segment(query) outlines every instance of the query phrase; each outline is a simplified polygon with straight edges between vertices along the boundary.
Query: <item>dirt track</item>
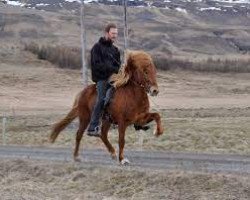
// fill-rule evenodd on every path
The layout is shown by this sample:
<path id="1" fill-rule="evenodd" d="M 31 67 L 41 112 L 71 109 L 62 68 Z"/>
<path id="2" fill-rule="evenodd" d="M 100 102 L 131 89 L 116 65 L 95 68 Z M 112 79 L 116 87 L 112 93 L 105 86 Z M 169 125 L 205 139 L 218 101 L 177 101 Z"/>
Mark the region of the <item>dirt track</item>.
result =
<path id="1" fill-rule="evenodd" d="M 158 169 L 171 170 L 180 170 L 196 172 L 229 173 L 246 174 L 250 174 L 250 156 L 234 155 L 227 155 L 225 154 L 221 155 L 197 154 L 171 153 L 167 152 L 137 151 L 126 151 L 125 153 L 128 157 L 132 163 L 130 165 L 133 169 L 140 168 Z M 72 157 L 70 149 L 62 148 L 44 148 L 32 147 L 10 146 L 0 146 L 0 157 L 3 158 L 28 159 L 50 161 L 65 161 L 67 162 L 72 160 Z M 109 158 L 108 153 L 101 150 L 84 150 L 82 159 L 83 165 L 87 163 L 92 165 L 99 166 L 116 166 L 118 163 Z"/>

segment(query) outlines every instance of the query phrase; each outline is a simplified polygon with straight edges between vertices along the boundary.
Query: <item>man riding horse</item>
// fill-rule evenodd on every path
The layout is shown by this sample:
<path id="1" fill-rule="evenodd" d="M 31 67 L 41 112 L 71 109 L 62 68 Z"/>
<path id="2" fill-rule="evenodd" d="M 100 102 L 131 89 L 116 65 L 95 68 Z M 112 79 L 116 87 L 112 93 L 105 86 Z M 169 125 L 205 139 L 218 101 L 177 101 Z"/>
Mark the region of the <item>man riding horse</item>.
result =
<path id="1" fill-rule="evenodd" d="M 94 136 L 98 137 L 101 136 L 100 118 L 101 118 L 104 109 L 109 103 L 110 99 L 114 92 L 114 87 L 110 84 L 109 79 L 113 74 L 117 74 L 119 70 L 121 65 L 120 54 L 119 50 L 114 44 L 117 38 L 118 34 L 118 30 L 116 24 L 110 22 L 105 28 L 105 35 L 99 39 L 99 41 L 95 44 L 91 50 L 91 65 L 92 79 L 96 84 L 97 94 L 97 98 L 92 112 L 91 119 L 87 132 L 88 136 Z M 134 126 L 136 130 L 146 130 L 150 127 L 146 126 L 140 126 L 135 124 Z"/>
<path id="2" fill-rule="evenodd" d="M 128 159 L 124 155 L 125 137 L 126 129 L 131 125 L 136 124 L 143 127 L 152 121 L 156 122 L 155 136 L 160 136 L 164 130 L 161 121 L 160 113 L 154 112 L 150 112 L 150 104 L 148 95 L 155 96 L 157 95 L 159 91 L 156 77 L 157 73 L 152 57 L 147 53 L 143 51 L 129 51 L 126 56 L 124 67 L 120 70 L 118 74 L 114 74 L 110 77 L 113 82 L 112 84 L 116 89 L 114 94 L 112 103 L 104 109 L 109 114 L 112 121 L 104 119 L 102 119 L 101 134 L 100 138 L 105 145 L 113 160 L 117 158 L 116 151 L 108 139 L 108 133 L 112 123 L 117 124 L 118 127 L 119 161 L 123 166 L 129 163 Z M 79 152 L 80 143 L 85 130 L 89 124 L 91 116 L 97 97 L 96 84 L 91 84 L 82 90 L 77 94 L 73 105 L 71 109 L 64 118 L 53 125 L 49 141 L 54 142 L 62 130 L 64 130 L 74 119 L 79 118 L 79 124 L 76 136 L 76 140 L 74 154 L 74 161 L 80 161 Z"/>
<path id="3" fill-rule="evenodd" d="M 107 102 L 110 97 L 112 89 L 108 81 L 111 75 L 118 72 L 120 68 L 121 63 L 120 58 L 120 53 L 118 48 L 113 44 L 116 40 L 118 35 L 118 30 L 116 25 L 110 22 L 105 28 L 105 36 L 100 38 L 98 42 L 94 45 L 91 51 L 91 65 L 92 79 L 96 84 L 97 93 L 97 97 L 91 117 L 91 120 L 87 132 L 88 136 L 95 136 L 99 137 L 101 135 L 100 120 L 102 113 L 104 107 L 105 101 Z M 106 95 L 107 93 L 107 98 Z M 105 99 L 106 96 L 106 100 Z"/>

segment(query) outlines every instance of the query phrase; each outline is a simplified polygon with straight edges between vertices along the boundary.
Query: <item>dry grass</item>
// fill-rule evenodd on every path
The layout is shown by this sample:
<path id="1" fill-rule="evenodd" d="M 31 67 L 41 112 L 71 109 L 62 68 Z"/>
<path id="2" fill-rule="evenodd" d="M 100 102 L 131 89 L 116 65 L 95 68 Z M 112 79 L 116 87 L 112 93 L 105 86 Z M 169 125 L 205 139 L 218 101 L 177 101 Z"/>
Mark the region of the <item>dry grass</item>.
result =
<path id="1" fill-rule="evenodd" d="M 27 115 L 23 116 L 19 113 L 15 118 L 8 118 L 7 125 L 7 144 L 50 146 L 48 139 L 51 123 L 59 120 L 67 110 L 76 91 L 81 90 L 80 77 L 80 71 L 74 74 L 69 70 L 54 69 L 48 62 L 39 61 L 32 55 L 22 51 L 12 50 L 17 47 L 20 40 L 30 42 L 34 37 L 39 46 L 34 45 L 31 49 L 36 55 L 57 65 L 76 68 L 80 66 L 79 52 L 74 48 L 70 48 L 80 44 L 78 17 L 63 13 L 58 14 L 46 12 L 12 8 L 6 11 L 1 8 L 2 13 L 9 12 L 7 24 L 0 27 L 4 29 L 1 44 L 4 59 L 6 64 L 1 63 L 0 95 L 2 112 L 7 112 L 13 101 L 20 110 L 24 110 Z M 16 160 L 0 160 L 0 192 L 2 200 L 37 199 L 58 199 L 62 200 L 91 199 L 191 199 L 197 200 L 204 199 L 233 199 L 246 200 L 250 198 L 249 187 L 249 176 L 220 175 L 212 174 L 195 174 L 179 172 L 153 171 L 117 167 L 103 168 L 86 165 L 78 165 L 70 163 L 62 163 Z M 143 149 L 164 150 L 170 151 L 219 152 L 249 154 L 250 131 L 249 126 L 250 119 L 246 108 L 238 111 L 237 115 L 230 113 L 223 114 L 223 109 L 218 109 L 217 104 L 211 103 L 208 108 L 213 106 L 218 110 L 207 109 L 205 113 L 203 109 L 179 111 L 174 109 L 177 104 L 170 106 L 173 110 L 162 111 L 165 130 L 163 137 L 155 138 L 150 131 L 144 134 Z M 168 71 L 168 76 L 162 75 L 160 84 L 161 92 L 164 96 L 164 103 L 169 99 L 182 103 L 183 99 L 199 97 L 201 101 L 226 95 L 222 100 L 229 100 L 236 97 L 240 101 L 249 95 L 249 78 L 247 74 L 209 75 L 205 73 L 192 76 L 186 72 L 176 75 Z M 158 38 L 162 41 L 158 48 L 153 49 L 151 53 L 167 52 L 170 56 L 173 50 L 167 45 L 171 39 L 171 34 L 178 36 L 176 40 L 186 34 L 181 31 L 183 15 L 174 14 L 172 17 L 168 11 L 151 10 L 161 15 L 151 23 L 147 24 L 139 19 L 137 14 L 144 11 L 137 9 L 131 9 L 131 38 L 135 42 L 134 49 L 158 47 Z M 120 14 L 121 10 L 113 7 L 93 8 L 87 9 L 88 20 L 87 45 L 88 50 L 100 36 L 102 24 L 110 20 L 110 12 L 114 21 L 121 22 Z M 244 72 L 249 69 L 247 60 L 245 68 L 244 62 L 238 61 L 225 63 L 222 59 L 212 62 L 192 62 L 190 69 L 204 71 L 227 71 Z M 74 146 L 77 123 L 72 124 L 59 137 L 54 146 Z M 166 65 L 169 60 L 157 60 L 159 68 L 174 69 L 183 66 L 187 70 L 189 61 L 178 60 Z M 137 136 L 131 127 L 127 133 L 125 149 L 138 149 Z M 82 145 L 87 148 L 104 146 L 99 139 L 84 136 Z M 110 134 L 111 142 L 117 147 L 117 131 Z M 208 53 L 217 53 L 215 44 L 211 42 Z M 152 38 L 157 38 L 157 40 L 143 40 L 149 37 L 142 33 L 152 33 Z M 181 46 L 187 46 L 190 40 L 189 36 Z M 166 27 L 169 38 L 158 37 L 166 34 Z M 232 105 L 242 107 L 246 104 L 236 103 Z M 53 47 L 46 44 L 58 44 L 63 45 Z M 177 48 L 175 52 L 179 55 L 183 53 Z M 193 35 L 192 28 L 188 30 L 189 35 Z M 14 61 L 15 67 L 6 63 Z M 119 45 L 123 46 L 121 38 Z M 203 50 L 201 44 L 200 55 Z M 222 104 L 224 108 L 229 104 Z M 231 28 L 239 29 L 230 25 Z M 40 33 L 45 34 L 42 38 Z M 5 48 L 10 46 L 15 48 Z M 70 57 L 74 60 L 69 61 Z"/>
<path id="2" fill-rule="evenodd" d="M 249 199 L 250 195 L 249 189 L 250 180 L 250 176 L 219 175 L 215 174 L 187 173 L 176 171 L 151 171 L 139 169 L 127 168 L 122 168 L 115 166 L 108 168 L 96 167 L 86 164 L 82 165 L 71 163 L 37 161 L 19 160 L 1 160 L 0 167 L 0 178 L 1 176 L 0 187 L 1 199 L 5 200 L 10 199 L 14 200 L 25 199 L 49 199 L 72 200 L 81 199 L 88 200 L 93 199 L 97 200 L 102 199 L 136 199 L 140 200 L 149 199 L 174 199 L 185 200 L 190 199 L 194 200 L 207 199 L 219 200 L 223 199 L 234 200 L 232 199 L 245 200 Z"/>
<path id="3" fill-rule="evenodd" d="M 202 110 L 177 111 L 162 112 L 163 122 L 165 129 L 164 134 L 157 139 L 152 133 L 154 128 L 153 122 L 150 130 L 142 134 L 143 140 L 142 148 L 149 150 L 164 150 L 168 151 L 214 153 L 229 153 L 250 154 L 250 126 L 249 128 L 250 118 L 246 112 L 244 115 L 244 109 L 242 112 L 243 116 L 233 117 L 234 116 L 231 112 L 223 114 L 223 110 L 217 115 L 213 113 L 213 109 L 209 110 L 209 109 L 202 115 Z M 7 128 L 7 143 L 9 144 L 46 146 L 50 145 L 48 141 L 52 123 L 63 117 L 60 115 L 37 115 L 35 116 L 27 116 L 11 118 L 8 119 Z M 75 136 L 78 125 L 77 121 L 73 123 L 62 132 L 58 138 L 54 146 L 74 147 L 75 143 Z M 126 140 L 126 149 L 136 149 L 141 148 L 138 142 L 139 134 L 131 127 L 127 129 Z M 105 147 L 99 139 L 95 139 L 85 136 L 82 142 L 84 148 L 88 148 Z M 117 130 L 111 130 L 109 138 L 114 146 L 117 146 L 118 135 Z M 0 138 L 0 143 L 2 142 L 2 138 Z M 170 118 L 172 114 L 174 118 Z"/>
<path id="4" fill-rule="evenodd" d="M 178 71 L 169 71 L 167 72 L 159 72 L 158 79 L 160 91 L 159 96 L 154 100 L 159 104 L 161 109 L 167 105 L 170 109 L 166 110 L 161 110 L 165 129 L 164 135 L 156 139 L 152 134 L 153 128 L 144 135 L 143 149 L 179 151 L 243 153 L 245 154 L 249 153 L 249 130 L 250 112 L 248 100 L 250 92 L 249 81 L 249 74 L 234 74 L 198 73 Z M 0 84 L 1 88 L 1 103 L 0 108 L 2 113 L 6 112 L 10 115 L 16 114 L 16 117 L 8 119 L 7 126 L 7 144 L 35 145 L 41 145 L 45 146 L 49 145 L 48 138 L 50 132 L 51 124 L 61 119 L 69 110 L 73 102 L 74 97 L 82 88 L 80 80 L 81 75 L 79 71 L 56 69 L 47 62 L 38 61 L 32 54 L 23 51 L 22 59 L 26 57 L 27 63 L 21 64 L 1 64 Z M 71 125 L 61 134 L 56 142 L 55 146 L 74 146 L 76 129 L 77 131 L 77 126 Z M 138 148 L 136 132 L 131 128 L 126 136 L 126 149 L 131 148 Z M 94 147 L 104 146 L 100 140 L 84 136 L 83 141 L 83 146 L 91 148 Z M 110 134 L 111 141 L 116 147 L 117 141 L 117 131 Z M 183 109 L 176 109 L 181 105 Z M 2 143 L 2 137 L 0 137 L 0 143 Z M 27 64 L 33 60 L 32 64 Z M 11 109 L 16 110 L 13 113 Z"/>

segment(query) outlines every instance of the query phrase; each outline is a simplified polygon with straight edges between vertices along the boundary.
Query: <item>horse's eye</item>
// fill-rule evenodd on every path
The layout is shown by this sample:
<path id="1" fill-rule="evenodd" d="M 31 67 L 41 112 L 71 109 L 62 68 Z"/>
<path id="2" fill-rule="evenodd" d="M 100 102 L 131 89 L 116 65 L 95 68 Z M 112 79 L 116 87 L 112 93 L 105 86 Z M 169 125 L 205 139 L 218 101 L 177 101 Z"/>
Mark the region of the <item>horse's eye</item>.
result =
<path id="1" fill-rule="evenodd" d="M 148 72 L 146 71 L 143 72 L 147 75 L 148 75 Z"/>

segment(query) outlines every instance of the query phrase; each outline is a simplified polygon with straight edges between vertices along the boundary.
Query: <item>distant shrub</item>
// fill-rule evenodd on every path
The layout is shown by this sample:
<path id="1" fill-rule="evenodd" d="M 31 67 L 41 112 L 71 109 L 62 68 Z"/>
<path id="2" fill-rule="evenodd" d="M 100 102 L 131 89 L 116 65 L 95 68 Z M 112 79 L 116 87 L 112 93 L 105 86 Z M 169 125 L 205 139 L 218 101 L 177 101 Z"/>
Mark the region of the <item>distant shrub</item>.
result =
<path id="1" fill-rule="evenodd" d="M 179 69 L 190 69 L 192 65 L 192 62 L 191 62 L 187 60 L 175 59 L 171 58 L 159 57 L 153 57 L 154 63 L 158 69 L 164 70 Z"/>
<path id="2" fill-rule="evenodd" d="M 29 44 L 24 44 L 24 50 L 26 51 L 30 51 L 32 53 L 37 55 L 39 51 L 39 45 L 33 42 Z"/>
<path id="3" fill-rule="evenodd" d="M 205 60 L 197 61 L 193 61 L 181 59 L 168 58 L 160 57 L 154 57 L 154 62 L 157 68 L 163 70 L 173 70 L 178 69 L 194 71 L 207 72 L 224 72 L 222 73 L 231 72 L 237 72 L 239 73 L 250 72 L 250 58 L 248 59 L 231 59 L 233 60 L 225 59 L 215 59 L 209 58 Z"/>
<path id="4" fill-rule="evenodd" d="M 0 31 L 0 38 L 14 37 L 15 35 L 16 34 L 12 31 Z"/>
<path id="5" fill-rule="evenodd" d="M 224 72 L 222 73 L 231 72 L 235 72 L 239 73 L 250 72 L 250 59 L 231 59 L 233 60 L 225 59 L 215 59 L 209 58 L 205 60 L 197 61 L 192 61 L 185 59 L 178 59 L 170 57 L 153 56 L 154 63 L 158 69 L 165 70 L 173 70 L 177 69 L 194 71 L 207 72 Z M 47 60 L 52 63 L 55 64 L 61 68 L 80 69 L 82 68 L 81 61 L 81 49 L 77 47 L 72 47 L 52 46 L 46 45 L 40 46 L 33 42 L 32 43 L 24 45 L 24 50 L 29 51 L 38 56 L 39 59 Z M 91 56 L 87 55 L 87 66 L 90 66 L 90 57 Z"/>
<path id="6" fill-rule="evenodd" d="M 32 53 L 37 55 L 39 59 L 46 60 L 47 60 L 52 63 L 57 65 L 61 68 L 80 69 L 81 67 L 81 52 L 80 48 L 72 47 L 51 46 L 44 46 L 46 45 L 40 46 L 35 43 L 31 43 L 29 44 L 25 44 L 24 49 L 24 50 L 32 52 Z"/>
<path id="7" fill-rule="evenodd" d="M 0 31 L 3 32 L 4 32 L 6 24 L 6 21 L 4 15 L 0 15 Z"/>
<path id="8" fill-rule="evenodd" d="M 26 30 L 21 30 L 19 31 L 19 35 L 24 38 L 38 38 L 38 33 L 36 29 L 24 29 Z"/>

